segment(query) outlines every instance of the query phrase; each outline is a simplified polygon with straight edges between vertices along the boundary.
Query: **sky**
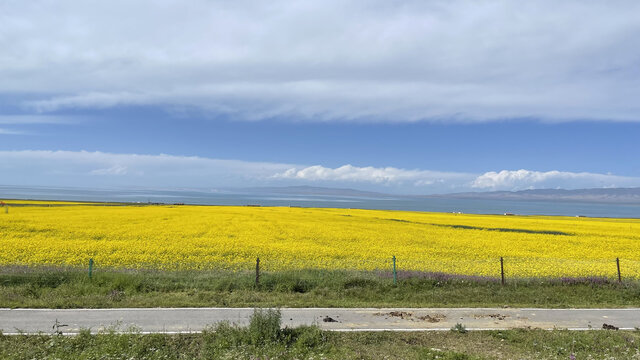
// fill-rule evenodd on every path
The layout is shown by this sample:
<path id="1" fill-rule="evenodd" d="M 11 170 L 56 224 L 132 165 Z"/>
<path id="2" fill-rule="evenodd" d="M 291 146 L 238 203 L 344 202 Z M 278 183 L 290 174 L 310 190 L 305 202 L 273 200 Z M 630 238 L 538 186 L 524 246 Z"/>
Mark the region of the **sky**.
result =
<path id="1" fill-rule="evenodd" d="M 0 0 L 0 185 L 95 187 L 208 188 L 303 185 L 352 188 L 393 193 L 420 194 L 546 188 L 640 187 L 640 3 L 636 1 L 589 2 L 585 1 L 366 1 L 330 0 L 315 2 L 275 1 L 92 1 Z"/>

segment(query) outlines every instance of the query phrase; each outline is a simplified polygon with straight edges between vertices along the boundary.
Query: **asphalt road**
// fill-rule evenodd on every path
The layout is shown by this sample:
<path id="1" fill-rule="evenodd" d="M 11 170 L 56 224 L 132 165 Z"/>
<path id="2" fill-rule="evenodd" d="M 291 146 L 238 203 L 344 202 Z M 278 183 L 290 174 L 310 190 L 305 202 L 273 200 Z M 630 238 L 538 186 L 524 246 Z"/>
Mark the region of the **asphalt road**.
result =
<path id="1" fill-rule="evenodd" d="M 343 331 L 405 331 L 448 330 L 459 322 L 470 330 L 529 328 L 553 329 L 557 328 L 579 330 L 602 329 L 604 324 L 612 325 L 621 329 L 633 329 L 640 326 L 640 309 L 566 309 L 460 308 L 281 308 L 283 326 L 317 325 L 326 330 Z M 144 333 L 171 333 L 198 332 L 209 326 L 225 321 L 242 326 L 247 324 L 254 310 L 250 308 L 141 308 L 137 309 L 0 309 L 0 328 L 3 334 L 36 333 L 52 333 L 57 321 L 59 330 L 66 334 L 74 334 L 83 329 L 90 329 L 93 333 L 107 330 L 124 331 L 134 330 Z"/>

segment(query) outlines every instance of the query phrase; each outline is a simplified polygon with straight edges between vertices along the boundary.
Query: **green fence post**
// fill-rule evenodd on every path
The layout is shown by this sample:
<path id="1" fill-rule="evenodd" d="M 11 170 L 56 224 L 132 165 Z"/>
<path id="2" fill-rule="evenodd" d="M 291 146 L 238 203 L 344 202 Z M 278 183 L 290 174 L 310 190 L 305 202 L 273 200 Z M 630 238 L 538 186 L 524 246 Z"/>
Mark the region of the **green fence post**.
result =
<path id="1" fill-rule="evenodd" d="M 501 275 L 501 284 L 504 285 L 505 285 L 504 265 L 504 262 L 503 257 L 500 257 Z"/>
<path id="2" fill-rule="evenodd" d="M 396 257 L 394 256 L 392 257 L 393 263 L 393 277 L 394 285 L 398 284 L 397 283 L 397 278 L 396 261 Z"/>
<path id="3" fill-rule="evenodd" d="M 89 263 L 89 269 L 88 274 L 90 279 L 92 279 L 92 273 L 94 262 L 92 258 L 90 258 Z"/>

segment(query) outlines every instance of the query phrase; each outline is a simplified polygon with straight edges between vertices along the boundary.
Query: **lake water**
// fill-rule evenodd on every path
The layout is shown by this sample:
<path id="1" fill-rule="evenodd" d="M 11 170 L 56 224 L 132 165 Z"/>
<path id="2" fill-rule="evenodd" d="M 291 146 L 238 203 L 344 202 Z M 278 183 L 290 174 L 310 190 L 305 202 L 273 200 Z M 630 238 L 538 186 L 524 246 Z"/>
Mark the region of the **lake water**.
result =
<path id="1" fill-rule="evenodd" d="M 511 213 L 525 215 L 549 215 L 640 218 L 640 204 L 616 204 L 587 202 L 490 200 L 439 198 L 409 198 L 403 197 L 391 198 L 369 198 L 342 196 L 259 194 L 251 193 L 224 193 L 209 191 L 181 190 L 157 190 L 135 189 L 131 190 L 111 189 L 100 190 L 68 188 L 0 186 L 0 198 L 11 199 L 56 200 L 129 202 L 178 203 L 205 205 L 246 205 L 320 207 L 401 210 L 439 212 L 456 212 L 480 214 L 496 214 Z"/>

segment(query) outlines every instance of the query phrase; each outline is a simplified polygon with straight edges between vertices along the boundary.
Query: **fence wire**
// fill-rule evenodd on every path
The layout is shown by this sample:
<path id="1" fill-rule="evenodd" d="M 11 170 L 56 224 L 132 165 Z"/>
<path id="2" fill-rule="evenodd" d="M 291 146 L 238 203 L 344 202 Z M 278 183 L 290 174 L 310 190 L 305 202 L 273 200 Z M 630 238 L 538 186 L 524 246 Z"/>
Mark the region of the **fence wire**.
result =
<path id="1" fill-rule="evenodd" d="M 422 259 L 395 257 L 395 267 L 393 257 L 383 257 L 371 259 L 343 258 L 309 258 L 301 257 L 296 259 L 261 256 L 257 265 L 257 257 L 249 260 L 220 257 L 212 261 L 203 261 L 199 259 L 188 261 L 157 263 L 159 262 L 137 263 L 133 266 L 112 267 L 101 264 L 100 257 L 94 258 L 94 271 L 206 271 L 255 272 L 258 264 L 258 272 L 337 271 L 353 271 L 374 272 L 384 276 L 390 276 L 395 272 L 398 278 L 452 275 L 491 279 L 538 278 L 578 279 L 583 278 L 626 279 L 640 279 L 640 259 L 615 258 L 599 259 L 536 258 L 502 257 L 492 258 L 444 260 L 435 258 Z M 3 266 L 0 271 L 5 272 L 14 272 L 29 268 L 53 269 L 86 268 L 90 262 L 88 258 L 85 264 L 65 264 L 47 263 L 37 266 L 17 263 Z"/>
<path id="2" fill-rule="evenodd" d="M 435 259 L 418 260 L 395 257 L 395 267 L 393 257 L 384 257 L 373 259 L 336 258 L 316 259 L 285 259 L 265 257 L 260 257 L 253 260 L 231 261 L 223 258 L 214 262 L 181 262 L 160 264 L 156 263 L 140 263 L 133 267 L 129 270 L 193 271 L 212 271 L 255 272 L 257 267 L 259 272 L 336 271 L 354 271 L 375 272 L 383 276 L 390 276 L 395 272 L 399 278 L 453 275 L 488 279 L 541 278 L 576 279 L 585 278 L 622 279 L 640 279 L 640 259 L 582 259 L 505 257 L 501 258 L 461 259 L 446 261 Z M 95 266 L 100 270 L 100 262 L 96 259 Z"/>

